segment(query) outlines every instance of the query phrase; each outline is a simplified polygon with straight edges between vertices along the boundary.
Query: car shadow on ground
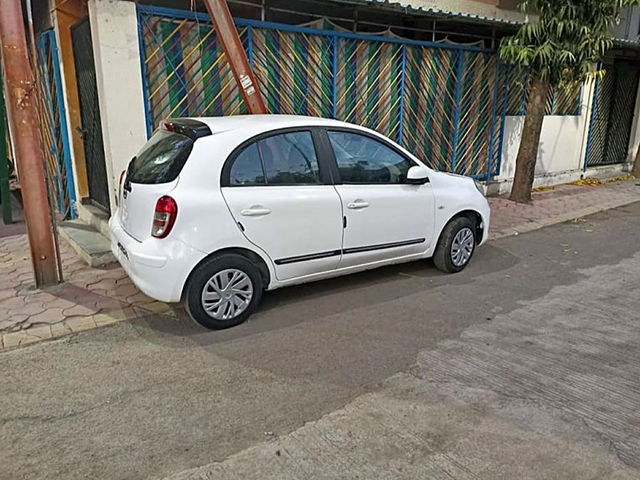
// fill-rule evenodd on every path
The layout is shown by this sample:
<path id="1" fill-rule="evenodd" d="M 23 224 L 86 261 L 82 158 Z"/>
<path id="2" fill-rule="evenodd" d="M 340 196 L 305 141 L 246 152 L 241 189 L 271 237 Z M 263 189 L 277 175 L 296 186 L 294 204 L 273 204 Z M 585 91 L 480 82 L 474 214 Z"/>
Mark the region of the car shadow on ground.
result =
<path id="1" fill-rule="evenodd" d="M 147 330 L 162 334 L 168 340 L 177 337 L 189 337 L 201 344 L 211 344 L 233 340 L 274 330 L 292 327 L 307 322 L 394 300 L 421 292 L 430 292 L 442 286 L 461 285 L 472 282 L 478 277 L 508 269 L 518 264 L 519 258 L 492 243 L 478 250 L 471 265 L 463 272 L 453 275 L 443 273 L 436 269 L 431 260 L 426 260 L 390 266 L 341 277 L 289 287 L 265 293 L 261 307 L 247 322 L 231 329 L 216 331 L 206 329 L 192 321 L 181 306 L 174 306 L 175 317 L 154 314 L 142 315 L 133 322 L 141 335 Z"/>

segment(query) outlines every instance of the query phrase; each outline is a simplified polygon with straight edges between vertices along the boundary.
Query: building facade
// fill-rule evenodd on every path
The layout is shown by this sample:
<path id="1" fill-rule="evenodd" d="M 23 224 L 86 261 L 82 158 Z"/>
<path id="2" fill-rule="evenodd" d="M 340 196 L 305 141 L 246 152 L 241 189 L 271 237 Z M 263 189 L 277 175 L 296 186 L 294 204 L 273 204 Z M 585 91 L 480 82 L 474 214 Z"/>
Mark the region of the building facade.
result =
<path id="1" fill-rule="evenodd" d="M 520 78 L 515 70 L 499 61 L 496 51 L 500 38 L 514 32 L 526 17 L 511 0 L 412 0 L 400 2 L 370 0 L 228 1 L 270 112 L 332 117 L 369 126 L 393 138 L 435 168 L 473 176 L 487 183 L 491 192 L 507 192 L 513 176 L 526 105 L 526 78 Z M 58 85 L 53 86 L 60 104 L 58 132 L 65 136 L 73 199 L 80 217 L 90 221 L 96 211 L 114 211 L 120 174 L 162 119 L 178 116 L 231 115 L 246 111 L 205 11 L 189 9 L 191 3 L 179 0 L 128 1 L 124 0 L 50 0 L 51 4 L 38 13 L 37 36 L 49 35 Z M 601 67 L 608 72 L 603 79 L 589 81 L 568 91 L 550 92 L 536 172 L 536 185 L 550 185 L 573 180 L 597 170 L 626 171 L 640 141 L 638 82 L 640 68 L 637 39 L 638 11 L 629 10 L 615 32 L 620 39 Z"/>

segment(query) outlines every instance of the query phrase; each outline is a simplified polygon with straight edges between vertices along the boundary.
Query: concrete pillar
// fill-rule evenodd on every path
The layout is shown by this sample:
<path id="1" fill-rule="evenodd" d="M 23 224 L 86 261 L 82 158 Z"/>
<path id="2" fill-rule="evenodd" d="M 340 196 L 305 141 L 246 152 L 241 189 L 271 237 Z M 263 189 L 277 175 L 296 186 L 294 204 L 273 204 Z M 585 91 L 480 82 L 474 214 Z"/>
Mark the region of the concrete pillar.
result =
<path id="1" fill-rule="evenodd" d="M 131 159 L 147 140 L 145 109 L 143 97 L 142 78 L 136 9 L 135 3 L 117 0 L 89 0 L 88 4 L 96 73 L 106 165 L 112 214 L 115 210 L 119 176 Z"/>
<path id="2" fill-rule="evenodd" d="M 586 169 L 586 157 L 589 132 L 594 105 L 594 98 L 595 88 L 597 80 L 594 78 L 592 79 L 588 79 L 584 84 L 582 96 L 582 114 L 586 117 L 585 119 L 581 142 L 580 164 L 577 168 Z"/>
<path id="3" fill-rule="evenodd" d="M 634 113 L 634 117 L 628 150 L 628 154 L 627 161 L 633 163 L 636 157 L 636 153 L 640 147 L 640 85 L 639 83 L 638 92 L 636 98 L 635 108 Z"/>

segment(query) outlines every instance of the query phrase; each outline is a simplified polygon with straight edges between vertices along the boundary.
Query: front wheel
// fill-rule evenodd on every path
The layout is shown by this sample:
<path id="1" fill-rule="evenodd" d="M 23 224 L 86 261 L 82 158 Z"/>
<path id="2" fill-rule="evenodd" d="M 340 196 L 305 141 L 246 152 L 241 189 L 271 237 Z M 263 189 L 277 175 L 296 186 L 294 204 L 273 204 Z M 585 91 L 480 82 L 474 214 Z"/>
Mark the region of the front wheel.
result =
<path id="1" fill-rule="evenodd" d="M 475 250 L 476 242 L 476 225 L 468 217 L 459 217 L 450 221 L 445 227 L 437 244 L 433 259 L 436 266 L 439 270 L 448 273 L 456 273 L 461 271 L 467 266 L 471 259 Z"/>
<path id="2" fill-rule="evenodd" d="M 190 316 L 199 324 L 210 329 L 222 329 L 235 326 L 245 321 L 256 309 L 261 299 L 263 291 L 263 281 L 258 267 L 248 259 L 240 255 L 228 254 L 216 257 L 199 266 L 192 276 L 187 289 L 185 301 L 185 306 Z"/>

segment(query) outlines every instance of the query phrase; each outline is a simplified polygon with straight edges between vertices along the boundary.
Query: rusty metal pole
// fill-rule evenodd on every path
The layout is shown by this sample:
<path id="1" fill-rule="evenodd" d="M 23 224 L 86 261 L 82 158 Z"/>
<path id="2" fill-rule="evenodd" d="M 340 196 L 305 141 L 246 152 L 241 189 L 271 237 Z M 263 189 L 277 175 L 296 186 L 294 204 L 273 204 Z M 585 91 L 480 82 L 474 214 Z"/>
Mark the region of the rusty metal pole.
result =
<path id="1" fill-rule="evenodd" d="M 4 64 L 7 92 L 7 105 L 10 112 L 11 131 L 15 137 L 14 141 L 23 199 L 25 217 L 34 271 L 35 282 L 38 287 L 56 284 L 58 280 L 51 214 L 46 190 L 44 169 L 39 137 L 38 120 L 35 97 L 36 89 L 27 51 L 26 37 L 21 0 L 2 0 L 2 15 L 0 15 L 0 42 Z"/>
<path id="2" fill-rule="evenodd" d="M 229 10 L 226 0 L 204 0 L 208 12 L 214 24 L 217 38 L 221 43 L 224 51 L 249 112 L 253 114 L 264 114 L 268 113 L 254 76 L 249 64 L 246 54 Z"/>

